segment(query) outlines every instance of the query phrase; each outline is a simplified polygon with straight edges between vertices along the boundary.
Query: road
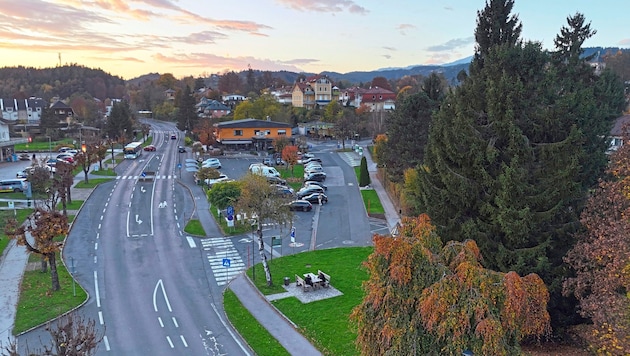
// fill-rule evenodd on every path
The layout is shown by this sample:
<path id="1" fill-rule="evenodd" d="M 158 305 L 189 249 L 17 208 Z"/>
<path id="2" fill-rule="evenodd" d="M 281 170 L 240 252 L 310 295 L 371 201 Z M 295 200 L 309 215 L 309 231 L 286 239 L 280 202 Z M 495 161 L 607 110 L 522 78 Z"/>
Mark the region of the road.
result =
<path id="1" fill-rule="evenodd" d="M 91 296 L 80 310 L 81 315 L 97 321 L 97 327 L 106 335 L 97 355 L 121 354 L 128 355 L 246 355 L 252 353 L 227 325 L 221 304 L 223 288 L 231 279 L 253 263 L 258 263 L 259 256 L 254 254 L 251 234 L 225 238 L 213 221 L 203 221 L 208 238 L 199 239 L 183 234 L 184 222 L 199 213 L 196 209 L 208 209 L 201 187 L 194 185 L 192 174 L 177 166 L 187 158 L 192 158 L 192 152 L 178 153 L 176 147 L 182 143 L 183 135 L 177 131 L 178 140 L 169 139 L 176 131 L 172 124 L 152 122 L 153 143 L 157 148 L 156 152 L 146 152 L 138 159 L 125 161 L 117 166 L 118 179 L 99 186 L 85 204 L 75 222 L 64 249 L 66 265 L 74 265 L 76 278 Z M 372 233 L 383 227 L 367 218 L 353 169 L 335 149 L 335 143 L 314 144 L 311 152 L 322 158 L 327 180 L 329 203 L 315 208 L 312 212 L 296 212 L 294 221 L 295 237 L 292 243 L 290 229 L 266 224 L 263 229 L 268 254 L 272 236 L 282 237 L 282 245 L 274 248 L 274 257 L 316 249 L 353 245 L 370 246 Z M 246 173 L 250 163 L 259 162 L 259 157 L 221 157 L 222 173 L 237 179 Z M 20 344 L 37 345 L 40 337 L 46 339 L 46 334 L 41 328 L 20 337 Z"/>

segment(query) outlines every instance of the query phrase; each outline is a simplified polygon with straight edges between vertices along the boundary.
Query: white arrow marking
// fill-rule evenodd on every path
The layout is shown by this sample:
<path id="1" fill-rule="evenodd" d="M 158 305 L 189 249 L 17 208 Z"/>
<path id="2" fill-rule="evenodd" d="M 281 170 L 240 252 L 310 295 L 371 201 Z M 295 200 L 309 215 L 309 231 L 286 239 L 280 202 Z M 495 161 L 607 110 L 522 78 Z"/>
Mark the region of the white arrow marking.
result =
<path id="1" fill-rule="evenodd" d="M 142 222 L 142 220 L 139 220 L 139 215 L 134 216 L 136 217 L 136 222 L 139 224 L 143 223 Z"/>
<path id="2" fill-rule="evenodd" d="M 147 191 L 143 188 L 145 187 L 141 187 L 141 192 L 144 193 Z"/>
<path id="3" fill-rule="evenodd" d="M 154 289 L 153 295 L 153 299 L 154 309 L 156 312 L 158 311 L 156 297 L 158 289 L 158 287 L 162 289 L 162 292 L 169 312 L 172 312 L 171 306 L 165 291 L 162 280 L 160 279 L 159 279 Z"/>

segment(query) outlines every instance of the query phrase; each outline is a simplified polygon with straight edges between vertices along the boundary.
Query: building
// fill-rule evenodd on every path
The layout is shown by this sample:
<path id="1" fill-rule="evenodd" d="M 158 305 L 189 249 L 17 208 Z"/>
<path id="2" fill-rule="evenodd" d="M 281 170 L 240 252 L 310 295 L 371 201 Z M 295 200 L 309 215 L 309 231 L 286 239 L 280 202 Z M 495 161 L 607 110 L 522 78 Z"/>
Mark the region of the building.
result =
<path id="1" fill-rule="evenodd" d="M 357 87 L 353 87 L 344 90 L 340 93 L 339 98 L 341 105 L 346 106 L 351 106 L 357 108 L 361 107 L 362 105 L 367 107 L 370 112 L 375 112 L 390 111 L 395 109 L 396 94 L 389 90 L 378 87 L 374 87 L 367 89 Z"/>
<path id="2" fill-rule="evenodd" d="M 630 134 L 630 115 L 625 115 L 616 119 L 614 123 L 613 127 L 610 132 L 610 146 L 607 153 L 610 153 L 616 151 L 623 145 L 623 141 L 624 137 Z"/>
<path id="3" fill-rule="evenodd" d="M 231 113 L 231 108 L 215 100 L 204 97 L 202 97 L 200 101 L 196 106 L 198 112 L 200 117 L 213 118 L 218 118 L 222 117 Z"/>
<path id="4" fill-rule="evenodd" d="M 333 86 L 331 81 L 325 76 L 317 75 L 295 83 L 291 91 L 292 97 L 291 103 L 295 107 L 303 107 L 308 109 L 312 109 L 318 107 L 323 107 L 327 105 L 332 101 L 338 99 L 339 93 L 338 88 Z"/>
<path id="5" fill-rule="evenodd" d="M 217 142 L 225 148 L 240 149 L 252 149 L 264 151 L 271 147 L 274 140 L 281 137 L 286 137 L 293 143 L 291 124 L 279 122 L 249 118 L 247 119 L 227 121 L 214 124 L 214 137 Z"/>
<path id="6" fill-rule="evenodd" d="M 73 109 L 62 101 L 58 100 L 53 104 L 51 105 L 50 109 L 52 109 L 54 114 L 58 119 L 58 123 L 65 123 L 69 125 L 74 122 L 74 113 Z"/>

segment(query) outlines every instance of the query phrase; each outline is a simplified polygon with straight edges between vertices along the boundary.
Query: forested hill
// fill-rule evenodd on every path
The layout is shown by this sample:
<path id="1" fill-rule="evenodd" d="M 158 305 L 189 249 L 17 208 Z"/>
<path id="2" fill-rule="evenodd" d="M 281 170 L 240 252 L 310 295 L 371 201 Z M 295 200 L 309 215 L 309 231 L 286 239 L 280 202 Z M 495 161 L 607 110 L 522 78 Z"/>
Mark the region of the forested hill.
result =
<path id="1" fill-rule="evenodd" d="M 67 98 L 73 95 L 86 93 L 93 97 L 103 100 L 107 98 L 122 98 L 125 94 L 125 81 L 120 77 L 112 75 L 100 69 L 95 69 L 77 65 L 67 65 L 51 68 L 38 68 L 18 66 L 0 68 L 0 98 L 11 98 L 24 99 L 30 97 L 38 97 L 48 101 L 53 97 Z"/>

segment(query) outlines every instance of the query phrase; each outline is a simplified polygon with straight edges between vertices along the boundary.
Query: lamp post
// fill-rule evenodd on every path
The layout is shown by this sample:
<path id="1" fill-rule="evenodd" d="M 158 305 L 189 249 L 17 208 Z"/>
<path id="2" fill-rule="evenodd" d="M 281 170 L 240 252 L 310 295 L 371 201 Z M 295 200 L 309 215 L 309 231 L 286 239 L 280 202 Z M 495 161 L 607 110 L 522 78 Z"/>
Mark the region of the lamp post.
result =
<path id="1" fill-rule="evenodd" d="M 255 266 L 254 262 L 255 256 L 255 237 L 254 233 L 256 228 L 256 223 L 254 220 L 251 225 L 252 229 L 252 278 L 255 282 Z"/>
<path id="2" fill-rule="evenodd" d="M 51 137 L 49 136 L 47 136 L 49 143 L 49 156 L 53 155 L 52 154 L 52 152 Z"/>

